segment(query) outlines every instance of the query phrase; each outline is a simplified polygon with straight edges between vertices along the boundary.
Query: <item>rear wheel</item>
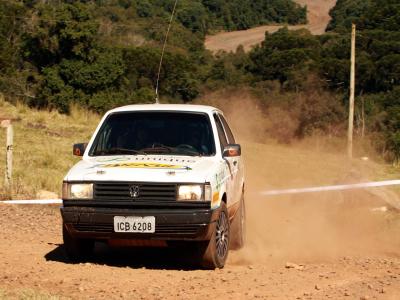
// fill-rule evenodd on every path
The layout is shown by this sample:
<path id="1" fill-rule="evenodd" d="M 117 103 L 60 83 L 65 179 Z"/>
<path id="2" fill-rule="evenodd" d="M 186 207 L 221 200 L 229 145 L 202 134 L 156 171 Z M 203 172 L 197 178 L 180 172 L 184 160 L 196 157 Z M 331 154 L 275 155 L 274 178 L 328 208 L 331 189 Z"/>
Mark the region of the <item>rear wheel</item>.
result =
<path id="1" fill-rule="evenodd" d="M 82 239 L 78 239 L 71 236 L 67 229 L 63 223 L 63 235 L 64 247 L 67 255 L 69 259 L 75 262 L 82 261 L 90 257 L 93 252 L 94 246 L 94 240 Z"/>
<path id="2" fill-rule="evenodd" d="M 244 193 L 242 193 L 242 194 L 238 210 L 232 222 L 231 227 L 231 238 L 230 249 L 236 250 L 240 249 L 244 246 L 246 239 L 246 215 L 244 197 Z"/>
<path id="3" fill-rule="evenodd" d="M 210 240 L 203 246 L 201 264 L 204 268 L 208 269 L 223 268 L 225 264 L 228 254 L 229 250 L 230 236 L 230 227 L 227 208 L 226 209 L 226 204 L 222 202 L 219 215 L 216 224 L 215 229 Z"/>

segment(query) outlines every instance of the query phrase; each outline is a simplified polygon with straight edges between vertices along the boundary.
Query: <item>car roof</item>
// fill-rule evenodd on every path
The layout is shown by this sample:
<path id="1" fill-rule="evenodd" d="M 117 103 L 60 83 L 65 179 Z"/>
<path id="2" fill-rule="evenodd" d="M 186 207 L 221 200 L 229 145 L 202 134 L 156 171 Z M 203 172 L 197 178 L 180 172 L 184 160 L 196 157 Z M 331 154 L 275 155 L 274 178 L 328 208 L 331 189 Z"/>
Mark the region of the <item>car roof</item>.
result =
<path id="1" fill-rule="evenodd" d="M 202 105 L 184 104 L 139 104 L 137 105 L 129 105 L 116 108 L 109 111 L 108 113 L 123 112 L 146 111 L 175 111 L 192 112 L 196 112 L 211 113 L 216 111 L 222 113 L 219 109 L 211 106 Z"/>

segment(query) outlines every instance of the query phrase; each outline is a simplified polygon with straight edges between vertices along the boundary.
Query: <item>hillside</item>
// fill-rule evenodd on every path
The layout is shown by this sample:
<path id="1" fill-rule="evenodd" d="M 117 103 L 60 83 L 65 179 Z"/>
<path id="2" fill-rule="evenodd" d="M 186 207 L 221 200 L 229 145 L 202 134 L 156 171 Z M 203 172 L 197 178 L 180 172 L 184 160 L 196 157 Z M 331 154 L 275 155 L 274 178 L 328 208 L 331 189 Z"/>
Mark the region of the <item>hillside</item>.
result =
<path id="1" fill-rule="evenodd" d="M 205 47 L 211 51 L 215 52 L 219 50 L 230 51 L 235 51 L 239 45 L 243 45 L 244 49 L 248 51 L 255 45 L 259 44 L 265 39 L 265 32 L 273 33 L 282 28 L 282 25 L 267 25 L 241 31 L 229 32 L 223 32 L 213 35 L 207 35 L 205 43 Z M 304 25 L 288 26 L 288 28 L 294 30 L 304 28 L 308 29 L 312 33 L 316 35 L 323 34 L 330 20 L 329 11 L 335 6 L 336 0 L 296 0 L 297 3 L 303 6 L 307 5 L 307 16 L 308 24 Z"/>
<path id="2" fill-rule="evenodd" d="M 139 1 L 133 0 L 117 1 L 34 1 L 0 0 L 0 90 L 6 97 L 17 98 L 35 107 L 52 107 L 66 113 L 71 101 L 101 113 L 113 106 L 129 103 L 153 101 L 162 45 L 174 4 L 170 1 Z M 304 23 L 306 19 L 306 10 L 290 0 L 225 1 L 195 0 L 181 0 L 178 4 L 172 30 L 168 40 L 168 46 L 160 76 L 160 93 L 167 101 L 182 102 L 191 101 L 199 95 L 203 83 L 206 79 L 213 60 L 203 47 L 205 34 L 212 31 L 245 29 L 262 24 L 281 22 L 293 24 Z"/>
<path id="3" fill-rule="evenodd" d="M 331 12 L 334 34 L 314 35 L 305 29 L 293 30 L 282 28 L 273 33 L 263 34 L 264 29 L 256 28 L 256 35 L 265 41 L 247 53 L 242 47 L 237 52 L 213 54 L 204 48 L 205 33 L 221 30 L 243 29 L 272 22 L 301 23 L 305 12 L 304 7 L 289 0 L 235 1 L 188 0 L 180 2 L 167 45 L 160 73 L 159 90 L 161 103 L 190 103 L 213 94 L 238 93 L 246 92 L 257 99 L 266 117 L 274 121 L 266 133 L 284 143 L 294 142 L 316 134 L 338 137 L 345 136 L 349 79 L 349 32 L 346 24 L 354 18 L 351 8 L 356 5 L 358 29 L 363 31 L 358 38 L 356 101 L 356 136 L 365 135 L 365 144 L 371 144 L 389 162 L 398 163 L 400 156 L 397 103 L 399 93 L 398 50 L 399 32 L 390 28 L 397 26 L 397 4 L 387 0 L 379 2 L 372 0 L 358 9 L 359 2 L 339 1 Z M 158 1 L 57 1 L 53 3 L 40 1 L 25 2 L 0 0 L 0 91 L 7 100 L 14 103 L 18 101 L 30 107 L 55 110 L 68 115 L 71 107 L 82 107 L 101 114 L 112 107 L 135 103 L 150 103 L 154 101 L 162 46 L 173 2 Z M 306 1 L 310 11 L 310 28 L 323 29 L 328 19 L 328 11 L 335 1 Z M 225 45 L 236 48 L 236 37 L 249 39 L 248 47 L 254 40 L 252 34 L 235 31 L 231 40 L 218 39 Z"/>

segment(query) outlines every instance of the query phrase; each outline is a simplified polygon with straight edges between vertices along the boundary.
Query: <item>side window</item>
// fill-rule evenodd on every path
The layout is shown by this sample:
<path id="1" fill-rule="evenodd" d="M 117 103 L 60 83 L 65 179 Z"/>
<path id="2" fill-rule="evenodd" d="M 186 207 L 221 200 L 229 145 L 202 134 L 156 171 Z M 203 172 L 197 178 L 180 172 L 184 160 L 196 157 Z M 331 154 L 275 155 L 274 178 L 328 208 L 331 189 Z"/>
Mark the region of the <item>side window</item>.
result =
<path id="1" fill-rule="evenodd" d="M 236 144 L 234 136 L 226 120 L 223 115 L 219 114 L 219 116 L 222 122 L 224 128 L 227 135 L 229 144 Z"/>
<path id="2" fill-rule="evenodd" d="M 223 127 L 223 126 L 220 120 L 216 114 L 214 114 L 214 118 L 216 125 L 220 142 L 221 146 L 221 151 L 223 151 L 224 147 L 229 144 L 228 143 Z"/>

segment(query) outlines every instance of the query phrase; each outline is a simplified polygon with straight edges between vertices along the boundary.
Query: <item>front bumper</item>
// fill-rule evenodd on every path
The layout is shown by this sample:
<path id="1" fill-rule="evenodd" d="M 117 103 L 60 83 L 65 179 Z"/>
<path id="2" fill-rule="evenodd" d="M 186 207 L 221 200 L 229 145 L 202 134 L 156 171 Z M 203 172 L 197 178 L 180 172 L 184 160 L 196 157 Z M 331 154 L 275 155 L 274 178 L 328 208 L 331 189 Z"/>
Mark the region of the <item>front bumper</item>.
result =
<path id="1" fill-rule="evenodd" d="M 122 208 L 74 206 L 65 206 L 65 202 L 61 209 L 61 213 L 64 225 L 72 236 L 78 238 L 84 238 L 101 240 L 122 239 L 153 240 L 178 241 L 187 240 L 202 241 L 209 240 L 214 229 L 218 214 L 218 210 L 213 210 L 209 208 L 195 208 L 191 207 L 185 208 Z M 156 221 L 155 233 L 118 233 L 114 232 L 114 216 L 154 216 Z"/>

